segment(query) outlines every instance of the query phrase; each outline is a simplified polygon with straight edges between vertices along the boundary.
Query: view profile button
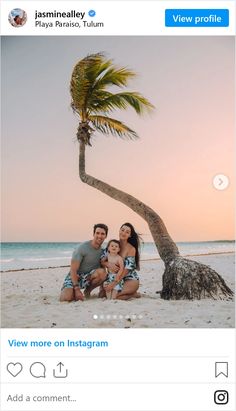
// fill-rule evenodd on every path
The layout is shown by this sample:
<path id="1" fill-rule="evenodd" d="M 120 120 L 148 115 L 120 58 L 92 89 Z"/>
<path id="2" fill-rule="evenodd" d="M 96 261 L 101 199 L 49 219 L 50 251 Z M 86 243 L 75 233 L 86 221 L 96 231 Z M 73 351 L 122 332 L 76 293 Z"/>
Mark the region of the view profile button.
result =
<path id="1" fill-rule="evenodd" d="M 168 27 L 229 27 L 229 9 L 165 9 L 165 26 Z"/>

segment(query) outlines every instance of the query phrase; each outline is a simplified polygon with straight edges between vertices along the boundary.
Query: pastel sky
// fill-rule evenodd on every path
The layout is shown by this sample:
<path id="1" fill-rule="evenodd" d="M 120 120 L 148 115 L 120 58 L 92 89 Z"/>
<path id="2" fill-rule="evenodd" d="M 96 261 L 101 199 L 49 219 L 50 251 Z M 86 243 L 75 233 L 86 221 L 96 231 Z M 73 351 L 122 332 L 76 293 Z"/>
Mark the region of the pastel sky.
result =
<path id="1" fill-rule="evenodd" d="M 164 221 L 173 239 L 179 241 L 234 239 L 233 223 L 234 97 L 234 37 L 45 37 L 2 37 L 2 241 L 80 241 L 90 238 L 93 224 L 99 222 L 106 222 L 110 228 L 109 237 L 117 237 L 119 225 L 127 221 L 133 223 L 138 232 L 142 233 L 145 241 L 151 240 L 147 224 L 131 210 L 80 181 L 78 174 L 78 145 L 75 138 L 77 125 L 77 120 L 70 108 L 69 81 L 74 64 L 89 53 L 103 51 L 118 64 L 132 68 L 139 75 L 130 84 L 129 89 L 139 91 L 155 105 L 156 109 L 152 114 L 140 118 L 132 111 L 112 113 L 115 117 L 124 121 L 139 134 L 140 140 L 133 142 L 95 134 L 92 148 L 87 149 L 87 172 L 135 196 L 156 210 Z M 230 177 L 230 186 L 224 191 L 218 191 L 213 187 L 212 178 L 220 172 Z"/>

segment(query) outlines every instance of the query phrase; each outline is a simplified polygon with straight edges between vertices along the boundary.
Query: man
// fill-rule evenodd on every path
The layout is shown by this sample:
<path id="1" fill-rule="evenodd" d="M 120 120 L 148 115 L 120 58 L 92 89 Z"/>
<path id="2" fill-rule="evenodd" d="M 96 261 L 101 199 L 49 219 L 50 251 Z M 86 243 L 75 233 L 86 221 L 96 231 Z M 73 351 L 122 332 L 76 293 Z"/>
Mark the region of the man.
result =
<path id="1" fill-rule="evenodd" d="M 101 268 L 100 259 L 103 251 L 101 246 L 107 236 L 108 228 L 105 224 L 95 224 L 93 230 L 93 239 L 90 241 L 86 241 L 78 246 L 73 253 L 71 263 L 70 272 L 65 279 L 60 296 L 60 301 L 68 301 L 79 300 L 83 301 L 85 297 L 89 298 L 91 291 L 102 284 L 106 278 L 106 272 L 104 268 Z M 84 289 L 84 295 L 81 290 L 81 289 Z"/>

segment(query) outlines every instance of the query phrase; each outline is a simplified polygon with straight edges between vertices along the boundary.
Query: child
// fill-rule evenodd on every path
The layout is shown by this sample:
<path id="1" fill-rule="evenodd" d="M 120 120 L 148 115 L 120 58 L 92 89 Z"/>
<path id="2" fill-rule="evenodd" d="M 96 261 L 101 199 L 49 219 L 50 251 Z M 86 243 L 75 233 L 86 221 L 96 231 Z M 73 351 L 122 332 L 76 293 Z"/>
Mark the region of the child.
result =
<path id="1" fill-rule="evenodd" d="M 119 266 L 119 270 L 117 273 L 113 273 L 108 271 L 108 275 L 106 280 L 104 283 L 104 288 L 106 293 L 106 297 L 109 299 L 116 299 L 118 292 L 122 290 L 123 286 L 123 281 L 121 278 L 124 268 L 124 263 L 122 257 L 118 254 L 120 251 L 120 242 L 117 240 L 113 239 L 108 242 L 107 249 L 108 253 L 107 255 L 107 259 L 108 263 L 111 263 L 116 265 Z"/>

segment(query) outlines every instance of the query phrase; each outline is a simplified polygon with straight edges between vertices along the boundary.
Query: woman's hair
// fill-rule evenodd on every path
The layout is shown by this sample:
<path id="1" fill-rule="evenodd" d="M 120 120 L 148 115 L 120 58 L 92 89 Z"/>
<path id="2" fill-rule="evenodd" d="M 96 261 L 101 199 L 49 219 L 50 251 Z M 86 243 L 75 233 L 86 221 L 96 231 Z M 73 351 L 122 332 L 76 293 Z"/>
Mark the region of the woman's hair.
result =
<path id="1" fill-rule="evenodd" d="M 111 241 L 110 239 L 106 247 L 106 251 L 108 251 L 108 249 L 111 243 L 113 242 L 117 244 L 117 246 L 118 244 L 120 249 L 120 241 L 115 239 L 111 239 Z"/>
<path id="2" fill-rule="evenodd" d="M 140 241 L 142 241 L 141 237 L 135 230 L 132 224 L 128 223 L 124 223 L 121 227 L 125 226 L 129 227 L 131 231 L 131 235 L 128 239 L 128 243 L 130 243 L 135 249 L 136 250 L 135 259 L 137 270 L 141 269 L 140 268 L 140 250 L 139 252 L 140 246 Z"/>

